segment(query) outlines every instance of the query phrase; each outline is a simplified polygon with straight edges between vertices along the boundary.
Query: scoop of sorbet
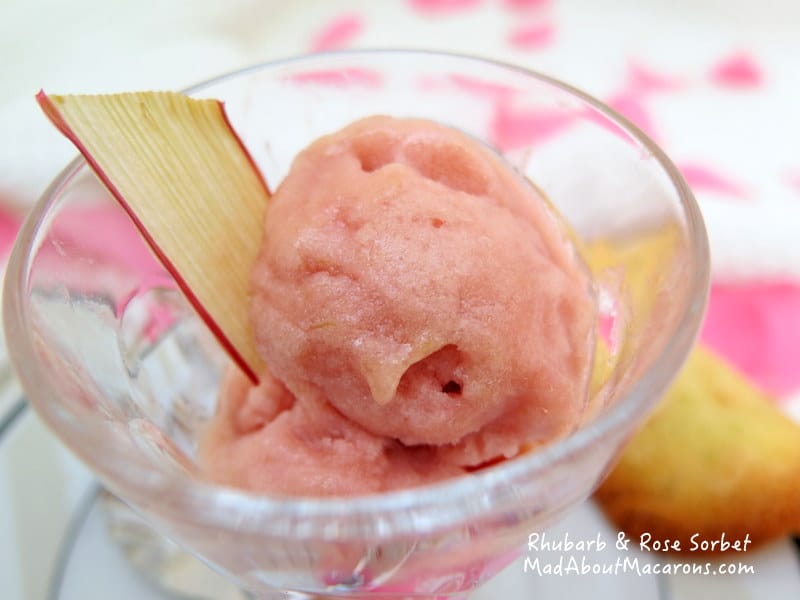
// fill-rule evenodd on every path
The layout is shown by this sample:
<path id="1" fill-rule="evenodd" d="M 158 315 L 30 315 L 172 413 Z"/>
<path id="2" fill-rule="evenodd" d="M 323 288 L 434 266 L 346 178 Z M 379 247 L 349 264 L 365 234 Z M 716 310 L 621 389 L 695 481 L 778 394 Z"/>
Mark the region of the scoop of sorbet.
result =
<path id="1" fill-rule="evenodd" d="M 225 378 L 218 414 L 206 432 L 200 450 L 205 469 L 217 483 L 241 488 L 278 494 L 309 496 L 353 495 L 413 487 L 446 479 L 462 473 L 457 466 L 435 459 L 435 449 L 423 446 L 409 449 L 393 439 L 372 435 L 347 419 L 320 396 L 306 396 L 300 402 L 279 382 L 268 373 L 262 373 L 259 386 L 253 387 L 249 379 L 237 370 L 231 370 Z"/>
<path id="2" fill-rule="evenodd" d="M 298 399 L 321 398 L 338 413 L 371 435 L 393 439 L 405 446 L 434 446 L 437 460 L 461 466 L 475 466 L 564 435 L 576 427 L 585 408 L 592 349 L 595 311 L 590 279 L 560 223 L 537 190 L 481 143 L 456 130 L 425 120 L 370 117 L 320 139 L 298 155 L 267 209 L 263 246 L 253 270 L 252 316 L 257 348 L 273 374 Z"/>

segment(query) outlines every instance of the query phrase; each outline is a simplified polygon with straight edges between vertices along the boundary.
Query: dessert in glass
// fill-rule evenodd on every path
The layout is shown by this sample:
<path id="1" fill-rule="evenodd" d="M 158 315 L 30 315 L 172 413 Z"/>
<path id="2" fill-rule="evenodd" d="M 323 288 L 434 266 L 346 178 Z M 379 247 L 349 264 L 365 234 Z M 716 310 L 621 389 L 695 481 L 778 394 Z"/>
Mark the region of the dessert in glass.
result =
<path id="1" fill-rule="evenodd" d="M 231 121 L 272 189 L 284 181 L 299 153 L 317 139 L 371 115 L 419 119 L 447 125 L 495 149 L 564 218 L 564 233 L 584 255 L 596 300 L 585 340 L 590 367 L 580 385 L 562 388 L 582 397 L 555 398 L 566 405 L 582 407 L 574 421 L 544 443 L 532 443 L 517 454 L 492 451 L 466 472 L 414 487 L 325 496 L 245 490 L 211 482 L 200 458 L 203 438 L 215 416 L 222 383 L 236 368 L 164 268 L 154 258 L 131 222 L 80 159 L 68 166 L 34 208 L 19 237 L 7 271 L 4 317 L 12 358 L 34 408 L 55 433 L 90 466 L 106 486 L 140 512 L 155 527 L 259 598 L 430 598 L 463 597 L 512 561 L 530 533 L 544 528 L 591 494 L 628 438 L 653 407 L 691 348 L 702 317 L 708 285 L 708 249 L 700 213 L 685 183 L 663 152 L 629 123 L 584 93 L 540 74 L 477 58 L 429 52 L 367 51 L 313 55 L 254 67 L 193 88 L 189 94 L 223 99 Z M 656 239 L 659 249 L 634 270 L 608 248 L 622 248 Z M 411 364 L 402 363 L 398 376 L 432 353 L 446 366 L 454 349 L 436 342 Z M 279 357 L 283 343 L 299 344 L 276 327 L 269 351 Z M 365 382 L 373 395 L 387 402 L 383 377 Z M 358 415 L 346 393 L 338 390 L 338 411 Z M 405 442 L 438 434 L 422 421 Z M 383 412 L 370 415 L 370 425 L 394 433 Z M 461 382 L 447 380 L 439 392 L 459 395 Z"/>

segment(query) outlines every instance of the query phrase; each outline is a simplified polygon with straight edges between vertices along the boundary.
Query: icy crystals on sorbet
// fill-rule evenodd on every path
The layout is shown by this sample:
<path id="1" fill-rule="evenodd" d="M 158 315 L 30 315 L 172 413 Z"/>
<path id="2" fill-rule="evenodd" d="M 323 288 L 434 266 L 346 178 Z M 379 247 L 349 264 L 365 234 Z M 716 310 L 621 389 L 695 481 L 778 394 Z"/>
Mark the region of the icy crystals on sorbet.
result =
<path id="1" fill-rule="evenodd" d="M 317 141 L 298 155 L 286 180 L 277 189 L 267 213 L 263 246 L 253 272 L 254 294 L 252 310 L 258 349 L 272 371 L 298 398 L 320 393 L 343 415 L 372 434 L 396 439 L 408 446 L 436 445 L 443 460 L 465 466 L 518 452 L 523 445 L 549 440 L 573 429 L 582 414 L 591 353 L 594 312 L 589 280 L 553 213 L 535 190 L 486 147 L 461 132 L 429 121 L 372 116 Z"/>

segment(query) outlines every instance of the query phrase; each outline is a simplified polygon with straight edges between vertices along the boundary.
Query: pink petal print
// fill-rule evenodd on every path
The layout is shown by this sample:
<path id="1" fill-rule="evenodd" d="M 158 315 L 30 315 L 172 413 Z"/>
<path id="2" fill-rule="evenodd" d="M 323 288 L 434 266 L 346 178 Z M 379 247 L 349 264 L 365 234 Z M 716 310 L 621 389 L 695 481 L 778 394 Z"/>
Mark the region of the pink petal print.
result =
<path id="1" fill-rule="evenodd" d="M 653 92 L 667 92 L 681 90 L 684 86 L 684 82 L 680 79 L 644 66 L 638 63 L 631 63 L 629 66 L 629 87 L 631 92 L 635 94 L 645 94 Z"/>
<path id="2" fill-rule="evenodd" d="M 90 257 L 96 263 L 115 265 L 119 270 L 142 274 L 147 273 L 163 273 L 164 269 L 151 252 L 126 214 L 114 204 L 100 204 L 93 206 L 73 206 L 61 213 L 52 228 L 52 237 L 63 245 L 76 248 L 82 256 Z"/>
<path id="3" fill-rule="evenodd" d="M 300 84 L 325 85 L 345 87 L 352 85 L 367 87 L 377 87 L 381 85 L 382 79 L 380 73 L 368 69 L 356 68 L 342 68 L 344 69 L 316 70 L 303 72 L 293 75 L 289 79 Z"/>
<path id="4" fill-rule="evenodd" d="M 709 75 L 710 79 L 715 83 L 721 86 L 728 87 L 750 88 L 759 86 L 762 82 L 763 78 L 763 73 L 761 69 L 752 57 L 745 53 L 739 53 L 730 56 L 722 60 L 713 67 Z"/>
<path id="5" fill-rule="evenodd" d="M 448 79 L 454 86 L 473 95 L 486 97 L 500 101 L 507 100 L 517 92 L 514 88 L 504 85 L 471 77 L 458 74 L 451 74 Z"/>
<path id="6" fill-rule="evenodd" d="M 629 144 L 637 144 L 628 132 L 619 125 L 612 121 L 605 115 L 592 108 L 588 108 L 582 112 L 581 117 L 585 120 L 594 124 L 606 130 L 619 138 Z"/>
<path id="7" fill-rule="evenodd" d="M 363 20 L 359 15 L 353 14 L 348 14 L 336 17 L 320 29 L 313 37 L 310 46 L 311 52 L 317 52 L 338 49 L 345 47 L 350 44 L 357 35 L 360 34 L 364 27 Z"/>
<path id="8" fill-rule="evenodd" d="M 800 169 L 792 172 L 787 173 L 785 181 L 791 187 L 800 193 Z"/>
<path id="9" fill-rule="evenodd" d="M 551 0 L 503 0 L 503 5 L 507 8 L 514 10 L 526 10 L 541 9 L 547 7 L 551 4 Z"/>
<path id="10" fill-rule="evenodd" d="M 163 287 L 175 289 L 177 285 L 157 260 L 125 212 L 115 204 L 107 203 L 87 206 L 71 205 L 63 209 L 53 223 L 37 255 L 37 268 L 42 281 L 61 287 L 69 293 L 73 291 L 83 294 L 111 299 L 116 298 L 115 309 L 121 312 L 133 296 L 134 292 L 118 297 L 120 291 L 138 286 L 141 281 L 157 283 L 152 286 L 148 283 L 145 287 Z"/>
<path id="11" fill-rule="evenodd" d="M 800 282 L 754 282 L 733 284 L 714 284 L 711 289 L 708 311 L 700 339 L 712 349 L 727 359 L 766 391 L 779 396 L 785 396 L 800 390 Z"/>
<path id="12" fill-rule="evenodd" d="M 20 217 L 4 208 L 0 208 L 0 257 L 4 257 L 9 253 L 15 239 L 21 223 Z"/>
<path id="13" fill-rule="evenodd" d="M 74 205 L 62 211 L 52 225 L 52 229 L 36 259 L 43 277 L 65 285 L 67 289 L 89 295 L 116 297 L 109 289 L 120 290 L 136 282 L 137 286 L 116 300 L 114 307 L 117 314 L 122 314 L 133 299 L 157 288 L 172 290 L 177 288 L 175 281 L 156 259 L 127 215 L 116 204 Z M 166 306 L 154 306 L 147 314 L 144 332 L 148 339 L 155 340 L 176 321 L 177 310 Z"/>
<path id="14" fill-rule="evenodd" d="M 508 40 L 509 45 L 516 49 L 525 50 L 531 50 L 544 48 L 552 43 L 555 36 L 555 27 L 549 23 L 536 23 L 538 24 L 524 25 L 519 27 L 509 33 Z"/>
<path id="15" fill-rule="evenodd" d="M 538 143 L 560 132 L 572 123 L 575 119 L 576 115 L 549 108 L 515 108 L 511 102 L 503 101 L 497 103 L 491 127 L 491 141 L 499 150 L 504 151 L 521 148 Z"/>
<path id="16" fill-rule="evenodd" d="M 479 5 L 481 0 L 407 0 L 411 8 L 421 13 L 430 14 L 453 13 L 465 11 Z"/>
<path id="17" fill-rule="evenodd" d="M 657 139 L 656 130 L 653 120 L 650 113 L 644 104 L 643 99 L 641 94 L 630 91 L 624 91 L 609 99 L 607 103 L 610 107 L 624 116 L 631 121 L 651 138 Z"/>
<path id="18" fill-rule="evenodd" d="M 741 184 L 733 180 L 727 176 L 707 166 L 695 163 L 681 163 L 677 165 L 690 187 L 696 192 L 709 192 L 728 196 L 743 199 L 748 197 L 747 189 Z"/>

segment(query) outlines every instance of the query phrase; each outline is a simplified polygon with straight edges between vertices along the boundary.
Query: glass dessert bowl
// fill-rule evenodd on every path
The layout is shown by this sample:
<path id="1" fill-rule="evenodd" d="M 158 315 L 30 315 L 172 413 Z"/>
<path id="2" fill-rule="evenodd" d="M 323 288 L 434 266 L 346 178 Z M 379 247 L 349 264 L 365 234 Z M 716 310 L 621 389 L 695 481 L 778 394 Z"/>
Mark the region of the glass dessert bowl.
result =
<path id="1" fill-rule="evenodd" d="M 691 193 L 665 154 L 628 122 L 580 91 L 536 73 L 482 59 L 428 52 L 365 51 L 317 55 L 261 65 L 196 86 L 190 94 L 224 100 L 231 120 L 273 189 L 284 178 L 295 155 L 313 140 L 361 117 L 377 114 L 426 118 L 456 127 L 491 146 L 538 187 L 562 215 L 594 276 L 599 309 L 594 370 L 583 420 L 571 435 L 502 463 L 436 484 L 396 492 L 344 498 L 297 498 L 259 495 L 208 483 L 197 463 L 198 440 L 215 409 L 220 380 L 229 360 L 165 271 L 155 260 L 125 214 L 79 159 L 66 168 L 36 205 L 19 236 L 6 274 L 4 320 L 12 359 L 34 408 L 65 444 L 92 468 L 105 485 L 145 516 L 151 524 L 259 598 L 326 597 L 429 598 L 464 596 L 509 563 L 533 531 L 540 531 L 591 494 L 626 441 L 651 410 L 689 352 L 702 319 L 708 284 L 708 249 L 702 220 Z"/>

